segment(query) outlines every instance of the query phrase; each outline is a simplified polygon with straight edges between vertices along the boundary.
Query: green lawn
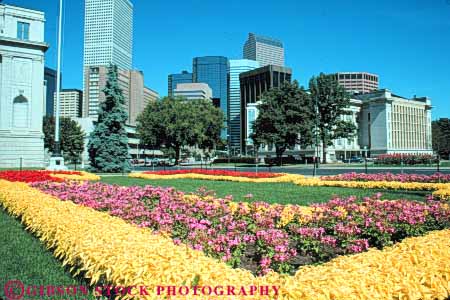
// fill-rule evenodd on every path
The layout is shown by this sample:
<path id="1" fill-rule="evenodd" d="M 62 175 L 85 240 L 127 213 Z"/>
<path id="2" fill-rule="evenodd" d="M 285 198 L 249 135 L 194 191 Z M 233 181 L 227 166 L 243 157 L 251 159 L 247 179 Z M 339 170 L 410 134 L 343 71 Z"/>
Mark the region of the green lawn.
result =
<path id="1" fill-rule="evenodd" d="M 377 190 L 325 187 L 303 187 L 295 185 L 291 183 L 248 183 L 183 179 L 161 180 L 152 180 L 131 178 L 118 176 L 119 177 L 102 177 L 102 182 L 126 186 L 135 185 L 141 186 L 146 185 L 169 187 L 174 187 L 180 191 L 189 192 L 195 191 L 200 187 L 205 187 L 209 190 L 214 190 L 220 198 L 232 194 L 235 200 L 245 200 L 244 196 L 248 194 L 253 194 L 253 200 L 261 200 L 273 203 L 278 203 L 282 204 L 293 203 L 303 205 L 315 202 L 323 202 L 329 200 L 333 195 L 346 196 L 354 195 L 360 197 L 369 196 L 379 192 L 383 192 L 383 199 L 400 199 L 423 200 L 429 192 L 414 192 Z"/>
<path id="2" fill-rule="evenodd" d="M 88 283 L 73 278 L 69 272 L 62 266 L 61 262 L 54 258 L 51 252 L 47 250 L 37 238 L 25 230 L 24 226 L 17 220 L 9 215 L 0 207 L 0 235 L 1 239 L 0 250 L 0 299 L 5 299 L 4 290 L 4 285 L 11 280 L 21 280 L 25 286 L 31 285 L 44 286 L 52 285 L 57 286 L 88 286 Z M 95 299 L 92 295 L 88 297 L 84 296 L 81 293 L 75 297 L 72 296 L 71 299 Z M 42 299 L 51 299 L 44 297 L 38 297 Z M 52 299 L 57 298 L 53 295 Z"/>

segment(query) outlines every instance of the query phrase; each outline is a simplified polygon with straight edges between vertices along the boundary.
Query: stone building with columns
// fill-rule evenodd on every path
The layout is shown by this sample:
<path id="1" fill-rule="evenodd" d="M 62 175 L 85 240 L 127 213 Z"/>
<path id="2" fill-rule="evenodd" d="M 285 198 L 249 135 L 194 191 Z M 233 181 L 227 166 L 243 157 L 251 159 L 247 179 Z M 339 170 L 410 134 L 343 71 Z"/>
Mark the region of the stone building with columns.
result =
<path id="1" fill-rule="evenodd" d="M 45 20 L 43 12 L 23 8 L 4 4 L 0 4 L 0 167 L 17 167 L 22 159 L 23 167 L 44 167 L 44 144 L 42 126 L 42 118 L 45 104 L 44 73 L 44 55 L 48 47 L 44 40 L 44 26 Z"/>

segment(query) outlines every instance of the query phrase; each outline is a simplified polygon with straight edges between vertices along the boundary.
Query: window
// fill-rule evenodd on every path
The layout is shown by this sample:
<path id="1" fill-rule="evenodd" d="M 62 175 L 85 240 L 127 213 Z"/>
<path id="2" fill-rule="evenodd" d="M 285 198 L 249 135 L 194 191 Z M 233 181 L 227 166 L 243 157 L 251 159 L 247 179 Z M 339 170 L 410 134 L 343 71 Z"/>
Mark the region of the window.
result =
<path id="1" fill-rule="evenodd" d="M 18 21 L 20 22 L 17 22 L 17 38 L 21 40 L 29 40 L 29 34 L 30 24 L 28 23 L 22 22 Z"/>
<path id="2" fill-rule="evenodd" d="M 13 102 L 13 127 L 20 128 L 27 128 L 28 126 L 28 101 L 24 96 L 20 95 L 20 96 L 16 97 Z"/>

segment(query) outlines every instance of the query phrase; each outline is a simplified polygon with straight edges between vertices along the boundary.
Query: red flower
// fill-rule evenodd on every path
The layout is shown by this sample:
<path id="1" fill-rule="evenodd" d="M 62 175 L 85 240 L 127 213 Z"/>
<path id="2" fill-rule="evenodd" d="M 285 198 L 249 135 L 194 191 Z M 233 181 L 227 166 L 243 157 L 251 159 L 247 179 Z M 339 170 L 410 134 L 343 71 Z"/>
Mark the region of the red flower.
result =
<path id="1" fill-rule="evenodd" d="M 245 177 L 252 178 L 269 178 L 278 177 L 282 174 L 275 173 L 261 172 L 257 173 L 251 172 L 231 171 L 223 170 L 216 170 L 194 169 L 188 169 L 186 170 L 179 170 L 159 171 L 151 172 L 153 171 L 144 172 L 144 174 L 167 175 L 186 174 L 191 173 L 207 175 L 220 176 Z"/>
<path id="2" fill-rule="evenodd" d="M 81 175 L 81 172 L 69 171 L 48 171 L 34 170 L 14 171 L 8 170 L 10 171 L 0 171 L 0 179 L 4 179 L 13 182 L 35 182 L 46 181 L 63 182 L 64 179 L 52 177 L 51 174 L 56 174 L 77 175 Z"/>

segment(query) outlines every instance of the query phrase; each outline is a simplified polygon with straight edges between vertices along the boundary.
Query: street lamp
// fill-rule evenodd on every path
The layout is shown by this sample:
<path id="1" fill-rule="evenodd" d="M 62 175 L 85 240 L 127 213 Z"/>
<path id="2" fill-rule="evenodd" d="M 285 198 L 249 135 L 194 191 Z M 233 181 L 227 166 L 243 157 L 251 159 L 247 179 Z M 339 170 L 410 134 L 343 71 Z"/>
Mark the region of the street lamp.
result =
<path id="1" fill-rule="evenodd" d="M 57 60 L 57 65 L 56 100 L 55 123 L 55 138 L 54 151 L 50 160 L 50 164 L 47 170 L 67 170 L 64 164 L 64 159 L 61 154 L 60 145 L 60 102 L 61 80 L 61 59 L 62 37 L 62 27 L 63 5 L 63 0 L 59 0 L 59 9 L 58 32 Z"/>

